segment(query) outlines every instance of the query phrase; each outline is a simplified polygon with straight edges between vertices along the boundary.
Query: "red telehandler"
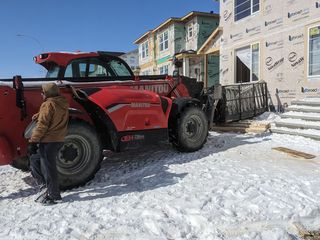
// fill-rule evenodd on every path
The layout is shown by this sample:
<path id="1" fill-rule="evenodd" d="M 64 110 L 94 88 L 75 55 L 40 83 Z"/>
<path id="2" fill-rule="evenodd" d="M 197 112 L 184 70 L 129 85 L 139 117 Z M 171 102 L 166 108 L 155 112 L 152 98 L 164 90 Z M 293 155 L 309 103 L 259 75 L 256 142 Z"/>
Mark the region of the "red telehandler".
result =
<path id="1" fill-rule="evenodd" d="M 126 149 L 169 141 L 180 151 L 189 152 L 200 150 L 206 141 L 208 133 L 208 121 L 200 98 L 203 84 L 193 79 L 181 76 L 174 77 L 165 75 L 151 76 L 134 76 L 129 66 L 121 59 L 105 52 L 77 53 L 52 52 L 39 55 L 33 60 L 47 69 L 47 74 L 45 78 L 23 78 L 16 76 L 12 79 L 0 79 L 0 165 L 11 164 L 16 167 L 21 168 L 28 166 L 27 141 L 24 136 L 24 132 L 31 121 L 31 117 L 37 112 L 42 101 L 41 92 L 41 85 L 46 82 L 53 81 L 57 83 L 61 90 L 61 94 L 68 98 L 70 105 L 70 119 L 68 133 L 64 146 L 60 149 L 57 159 L 60 187 L 66 189 L 84 184 L 94 176 L 100 166 L 103 149 L 114 151 L 122 151 Z"/>

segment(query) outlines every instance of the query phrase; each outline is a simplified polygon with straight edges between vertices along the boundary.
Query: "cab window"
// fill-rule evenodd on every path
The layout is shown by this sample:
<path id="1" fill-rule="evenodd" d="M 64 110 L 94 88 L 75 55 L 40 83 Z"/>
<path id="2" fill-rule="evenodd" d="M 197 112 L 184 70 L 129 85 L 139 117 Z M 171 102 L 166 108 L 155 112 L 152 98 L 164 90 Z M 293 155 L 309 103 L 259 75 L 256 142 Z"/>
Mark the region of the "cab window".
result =
<path id="1" fill-rule="evenodd" d="M 89 64 L 88 77 L 104 77 L 113 76 L 117 76 L 110 68 L 107 63 L 104 62 L 98 59 L 90 59 Z"/>
<path id="2" fill-rule="evenodd" d="M 79 59 L 81 60 L 75 60 L 71 62 L 71 63 L 67 65 L 64 75 L 65 78 L 79 78 L 86 77 L 87 60 L 83 59 Z"/>
<path id="3" fill-rule="evenodd" d="M 96 77 L 105 77 L 126 76 L 131 76 L 131 72 L 127 68 L 125 64 L 118 60 L 114 59 L 102 60 L 98 58 L 89 58 L 87 59 L 79 59 L 75 60 L 68 64 L 65 70 L 64 77 L 67 78 L 73 78 Z"/>
<path id="4" fill-rule="evenodd" d="M 79 63 L 78 69 L 79 67 L 79 72 L 78 76 L 81 77 L 86 77 L 86 67 L 87 63 Z"/>
<path id="5" fill-rule="evenodd" d="M 117 76 L 131 76 L 131 74 L 125 65 L 121 62 L 117 60 L 111 60 L 109 64 L 110 64 L 110 67 Z"/>
<path id="6" fill-rule="evenodd" d="M 48 69 L 46 76 L 46 78 L 58 78 L 58 76 L 60 68 L 58 65 L 54 64 L 52 64 Z"/>

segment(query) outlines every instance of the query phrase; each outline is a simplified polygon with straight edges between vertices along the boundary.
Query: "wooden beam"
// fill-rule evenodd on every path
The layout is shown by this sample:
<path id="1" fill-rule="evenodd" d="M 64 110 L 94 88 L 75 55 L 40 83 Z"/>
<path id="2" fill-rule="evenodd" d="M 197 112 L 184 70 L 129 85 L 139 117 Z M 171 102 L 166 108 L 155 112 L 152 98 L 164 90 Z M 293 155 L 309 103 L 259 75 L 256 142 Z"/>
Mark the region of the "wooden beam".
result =
<path id="1" fill-rule="evenodd" d="M 316 157 L 315 155 L 310 154 L 302 152 L 287 148 L 281 147 L 277 147 L 275 148 L 271 148 L 274 150 L 287 153 L 289 155 L 297 158 L 312 159 Z"/>
<path id="2" fill-rule="evenodd" d="M 220 49 L 220 47 L 214 47 L 216 48 L 210 48 L 207 52 L 206 50 L 205 54 L 214 54 L 219 55 Z"/>

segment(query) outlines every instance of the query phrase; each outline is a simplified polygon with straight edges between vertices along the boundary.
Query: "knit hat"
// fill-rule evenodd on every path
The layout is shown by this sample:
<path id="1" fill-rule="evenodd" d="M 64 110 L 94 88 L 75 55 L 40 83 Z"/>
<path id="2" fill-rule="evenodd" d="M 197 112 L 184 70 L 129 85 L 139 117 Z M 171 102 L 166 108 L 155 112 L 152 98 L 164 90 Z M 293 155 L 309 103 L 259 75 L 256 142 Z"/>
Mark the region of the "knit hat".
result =
<path id="1" fill-rule="evenodd" d="M 59 87 L 54 83 L 53 82 L 51 83 L 43 84 L 42 86 L 42 90 L 46 98 L 55 97 L 60 95 Z"/>

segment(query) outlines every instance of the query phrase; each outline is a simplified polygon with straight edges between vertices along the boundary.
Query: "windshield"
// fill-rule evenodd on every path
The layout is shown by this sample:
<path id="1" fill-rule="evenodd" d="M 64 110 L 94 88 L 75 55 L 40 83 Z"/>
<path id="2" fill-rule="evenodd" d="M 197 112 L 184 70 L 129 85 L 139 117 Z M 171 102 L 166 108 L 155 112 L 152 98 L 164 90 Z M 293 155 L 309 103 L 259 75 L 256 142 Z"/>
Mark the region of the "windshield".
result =
<path id="1" fill-rule="evenodd" d="M 132 74 L 126 65 L 121 62 L 120 60 L 107 58 L 107 59 L 92 58 L 88 59 L 87 57 L 83 59 L 78 59 L 74 60 L 70 63 L 68 65 L 65 70 L 64 77 L 69 79 L 70 77 L 74 78 L 97 77 L 116 77 L 114 76 L 125 77 L 132 76 Z M 55 69 L 53 68 L 47 73 L 52 72 L 51 77 L 55 77 L 53 73 Z M 58 69 L 55 71 L 59 71 L 59 67 Z"/>
<path id="2" fill-rule="evenodd" d="M 58 78 L 58 76 L 60 68 L 58 65 L 52 64 L 48 69 L 48 71 L 46 75 L 46 78 Z"/>
<path id="3" fill-rule="evenodd" d="M 121 62 L 117 60 L 111 60 L 109 64 L 110 67 L 114 73 L 118 76 L 131 76 L 131 73 L 130 72 L 125 65 Z"/>

